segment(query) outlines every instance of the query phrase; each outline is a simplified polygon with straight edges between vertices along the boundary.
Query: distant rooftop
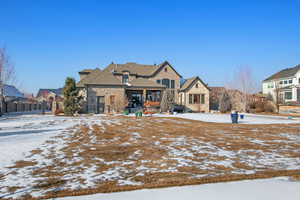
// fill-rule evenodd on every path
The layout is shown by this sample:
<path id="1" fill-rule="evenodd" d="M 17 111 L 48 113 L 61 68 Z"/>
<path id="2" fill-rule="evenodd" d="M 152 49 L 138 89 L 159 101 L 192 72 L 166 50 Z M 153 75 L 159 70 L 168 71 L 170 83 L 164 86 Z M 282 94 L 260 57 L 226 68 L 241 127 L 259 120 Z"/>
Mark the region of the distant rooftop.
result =
<path id="1" fill-rule="evenodd" d="M 280 71 L 272 75 L 263 81 L 268 81 L 278 79 L 291 77 L 295 75 L 300 69 L 300 64 L 296 66 L 291 68 L 287 68 Z"/>

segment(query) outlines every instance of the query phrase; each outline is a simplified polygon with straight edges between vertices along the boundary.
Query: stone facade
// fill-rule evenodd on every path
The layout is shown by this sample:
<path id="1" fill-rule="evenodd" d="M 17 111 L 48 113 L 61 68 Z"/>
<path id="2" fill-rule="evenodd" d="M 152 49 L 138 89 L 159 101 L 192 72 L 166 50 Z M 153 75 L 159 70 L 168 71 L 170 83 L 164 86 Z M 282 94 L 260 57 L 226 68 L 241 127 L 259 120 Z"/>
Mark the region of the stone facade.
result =
<path id="1" fill-rule="evenodd" d="M 181 86 L 180 83 L 181 77 L 167 61 L 158 65 L 144 65 L 135 63 L 117 64 L 112 63 L 102 70 L 98 69 L 92 70 L 89 75 L 85 76 L 87 69 L 80 72 L 82 79 L 76 84 L 81 89 L 80 93 L 84 98 L 84 104 L 82 112 L 95 113 L 99 113 L 120 112 L 126 107 L 131 111 L 137 109 L 145 108 L 145 103 L 152 102 L 160 103 L 161 107 L 166 95 L 165 91 L 171 91 L 173 100 L 168 102 L 180 104 L 180 98 L 179 94 L 180 90 L 185 99 L 186 107 L 190 110 L 201 112 L 209 112 L 209 90 L 203 82 L 198 78 L 200 82 L 197 82 L 198 88 L 194 88 L 192 87 L 187 90 L 181 91 Z M 189 94 L 201 94 L 203 102 L 198 104 L 193 104 L 188 102 Z M 172 103 L 168 103 L 169 106 Z"/>
<path id="2" fill-rule="evenodd" d="M 120 112 L 125 106 L 125 90 L 123 87 L 115 86 L 88 86 L 87 89 L 87 103 L 86 108 L 87 112 L 92 113 L 99 113 L 99 98 L 103 98 L 104 102 L 103 103 L 104 112 L 106 113 L 113 112 Z"/>
<path id="3" fill-rule="evenodd" d="M 200 112 L 209 112 L 209 90 L 200 80 L 196 80 L 189 88 L 184 91 L 179 92 L 179 100 L 178 100 L 180 104 L 185 106 L 187 110 L 187 111 Z M 193 95 L 197 95 L 200 97 L 199 102 L 197 102 L 198 100 L 195 103 L 194 99 L 190 100 L 190 98 L 195 98 Z M 200 96 L 203 95 L 204 95 L 204 97 Z M 198 97 L 196 98 L 197 100 L 198 98 Z M 203 99 L 204 101 L 204 102 L 202 101 Z"/>

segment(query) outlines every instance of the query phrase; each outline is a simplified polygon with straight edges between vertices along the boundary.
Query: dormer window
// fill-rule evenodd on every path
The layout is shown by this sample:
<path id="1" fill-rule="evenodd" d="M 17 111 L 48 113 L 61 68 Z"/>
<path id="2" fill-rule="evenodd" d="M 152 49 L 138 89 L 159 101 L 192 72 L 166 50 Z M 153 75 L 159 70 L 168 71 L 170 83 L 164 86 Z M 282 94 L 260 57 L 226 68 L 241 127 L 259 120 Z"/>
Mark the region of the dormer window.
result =
<path id="1" fill-rule="evenodd" d="M 129 81 L 129 75 L 127 74 L 123 74 L 122 81 L 122 83 L 127 84 Z"/>

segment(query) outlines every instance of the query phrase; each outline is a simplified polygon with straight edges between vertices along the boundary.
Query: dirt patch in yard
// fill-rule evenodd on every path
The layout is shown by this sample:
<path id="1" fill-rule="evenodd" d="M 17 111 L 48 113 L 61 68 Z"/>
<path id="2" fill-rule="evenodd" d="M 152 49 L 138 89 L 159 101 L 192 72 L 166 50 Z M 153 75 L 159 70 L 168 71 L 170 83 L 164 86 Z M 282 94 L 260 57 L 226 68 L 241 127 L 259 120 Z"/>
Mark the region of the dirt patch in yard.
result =
<path id="1" fill-rule="evenodd" d="M 18 161 L 13 168 L 20 170 L 31 166 L 29 173 L 33 178 L 31 185 L 34 189 L 29 193 L 38 192 L 43 194 L 36 199 L 89 194 L 103 192 L 112 192 L 148 188 L 186 185 L 261 178 L 269 178 L 279 176 L 289 176 L 299 180 L 300 174 L 300 124 L 278 125 L 238 125 L 215 123 L 209 123 L 176 118 L 165 118 L 145 117 L 138 119 L 120 116 L 116 117 L 111 116 L 103 118 L 103 122 L 95 122 L 85 123 L 75 126 L 73 130 L 68 130 L 63 134 L 48 141 L 42 151 L 36 150 L 32 152 L 32 156 L 25 161 Z M 10 187 L 19 187 L 19 185 L 14 185 Z"/>

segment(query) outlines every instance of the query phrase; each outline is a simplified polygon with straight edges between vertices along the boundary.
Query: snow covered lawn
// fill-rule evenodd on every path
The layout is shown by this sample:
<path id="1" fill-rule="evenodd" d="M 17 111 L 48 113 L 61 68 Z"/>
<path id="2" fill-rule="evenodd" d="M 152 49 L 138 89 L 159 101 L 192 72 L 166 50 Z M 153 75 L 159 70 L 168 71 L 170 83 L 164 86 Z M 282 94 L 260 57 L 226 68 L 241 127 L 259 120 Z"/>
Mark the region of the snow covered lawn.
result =
<path id="1" fill-rule="evenodd" d="M 288 176 L 300 180 L 300 124 L 273 124 L 265 125 L 210 123 L 179 118 L 145 117 L 137 119 L 123 116 L 83 116 L 74 118 L 34 115 L 8 118 L 0 121 L 0 150 L 5 153 L 1 154 L 0 177 L 0 198 L 29 199 L 49 198 L 99 193 L 163 187 L 233 181 L 248 179 L 269 178 L 281 176 Z"/>
<path id="2" fill-rule="evenodd" d="M 300 200 L 300 182 L 292 182 L 283 177 L 278 178 L 259 180 L 244 181 L 224 183 L 207 184 L 203 185 L 191 186 L 174 187 L 159 189 L 146 189 L 134 191 L 105 194 L 98 194 L 85 196 L 73 197 L 60 198 L 57 200 L 129 200 L 180 200 L 184 199 L 191 200 L 197 200 L 201 199 L 208 200 L 282 200 L 286 199 L 291 200 Z"/>
<path id="3" fill-rule="evenodd" d="M 290 119 L 286 116 L 280 116 L 264 115 L 248 114 L 244 114 L 244 119 L 239 119 L 239 123 L 244 124 L 285 124 L 296 123 L 300 123 L 300 118 L 292 118 Z M 162 117 L 172 117 L 188 119 L 202 121 L 206 122 L 225 123 L 231 123 L 231 119 L 230 114 L 221 114 L 215 113 L 217 114 L 209 113 L 183 113 L 185 114 L 168 115 L 160 114 L 156 114 L 153 116 Z"/>
<path id="4" fill-rule="evenodd" d="M 66 128 L 71 127 L 78 123 L 79 119 L 70 118 L 64 117 L 56 117 L 49 115 L 18 115 L 6 116 L 0 119 L 0 169 L 4 167 L 12 164 L 16 161 L 24 158 L 25 154 L 32 150 L 41 146 L 47 139 L 60 133 L 66 129 Z"/>

